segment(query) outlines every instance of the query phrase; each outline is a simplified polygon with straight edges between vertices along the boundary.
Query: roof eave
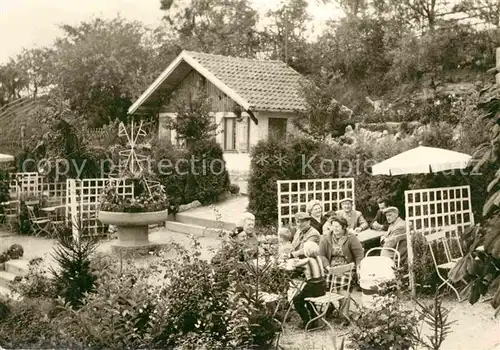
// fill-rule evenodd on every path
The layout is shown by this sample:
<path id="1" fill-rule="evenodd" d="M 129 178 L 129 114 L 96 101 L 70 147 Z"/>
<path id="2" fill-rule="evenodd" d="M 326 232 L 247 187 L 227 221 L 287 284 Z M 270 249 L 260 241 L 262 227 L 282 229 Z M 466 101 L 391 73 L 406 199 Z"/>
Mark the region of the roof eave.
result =
<path id="1" fill-rule="evenodd" d="M 236 93 L 235 91 L 225 84 L 213 74 L 199 63 L 195 59 L 191 57 L 187 51 L 182 51 L 179 55 L 161 74 L 132 105 L 128 110 L 128 114 L 134 114 L 139 108 L 161 85 L 176 68 L 183 61 L 187 63 L 234 101 L 246 110 L 250 110 L 251 106 L 249 102 Z"/>
<path id="2" fill-rule="evenodd" d="M 264 112 L 283 113 L 294 113 L 303 112 L 306 110 L 302 108 L 300 109 L 276 109 L 260 108 L 256 107 L 252 109 L 255 112 Z"/>
<path id="3" fill-rule="evenodd" d="M 184 57 L 184 50 L 175 60 L 171 62 L 171 63 L 160 75 L 140 96 L 128 109 L 128 114 L 133 114 L 158 88 L 175 69 L 180 64 Z"/>

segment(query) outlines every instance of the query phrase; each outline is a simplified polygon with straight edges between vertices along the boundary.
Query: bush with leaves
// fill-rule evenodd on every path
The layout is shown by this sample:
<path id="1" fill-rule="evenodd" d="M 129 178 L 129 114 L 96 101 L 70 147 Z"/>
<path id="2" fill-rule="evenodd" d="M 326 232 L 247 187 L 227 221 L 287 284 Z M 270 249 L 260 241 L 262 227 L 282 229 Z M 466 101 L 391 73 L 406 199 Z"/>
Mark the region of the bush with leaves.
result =
<path id="1" fill-rule="evenodd" d="M 162 334 L 165 320 L 165 306 L 161 291 L 162 285 L 153 285 L 147 282 L 152 273 L 156 279 L 160 278 L 153 270 L 144 268 L 136 268 L 131 262 L 126 262 L 124 266 L 114 259 L 100 259 L 99 275 L 95 282 L 95 289 L 81 300 L 81 306 L 76 310 L 70 305 L 65 305 L 59 316 L 53 322 L 55 327 L 60 330 L 60 338 L 69 341 L 78 341 L 82 346 L 89 347 L 118 349 L 123 348 L 154 348 L 160 346 L 155 343 Z"/>
<path id="2" fill-rule="evenodd" d="M 451 280 L 458 281 L 469 275 L 473 281 L 463 290 L 463 294 L 468 296 L 469 302 L 473 304 L 479 300 L 481 295 L 485 295 L 490 289 L 493 293 L 492 306 L 496 311 L 496 315 L 500 314 L 500 229 L 500 173 L 498 165 L 500 138 L 500 84 L 488 84 L 480 93 L 478 107 L 483 113 L 482 122 L 485 128 L 490 130 L 490 141 L 478 146 L 473 156 L 474 164 L 474 172 L 485 168 L 494 169 L 495 175 L 489 181 L 487 188 L 488 195 L 483 207 L 482 214 L 486 222 L 486 228 L 485 232 L 477 228 L 475 230 L 476 240 L 468 252 L 455 266 L 450 272 Z M 475 250 L 480 245 L 484 245 L 484 252 Z M 498 71 L 493 68 L 494 73 Z"/>
<path id="3" fill-rule="evenodd" d="M 187 175 L 186 182 L 186 196 L 185 200 L 189 203 L 195 200 L 199 201 L 203 204 L 210 204 L 218 201 L 221 195 L 228 193 L 230 183 L 228 171 L 225 166 L 225 162 L 221 146 L 213 139 L 208 139 L 204 140 L 193 141 L 190 147 L 188 148 L 189 152 L 190 169 Z"/>
<path id="4" fill-rule="evenodd" d="M 350 337 L 356 349 L 365 350 L 400 349 L 408 349 L 416 345 L 415 336 L 418 323 L 418 318 L 414 315 L 412 310 L 404 310 L 398 298 L 393 295 L 375 297 L 373 308 L 363 311 L 358 320 L 355 321 L 355 326 Z"/>
<path id="5" fill-rule="evenodd" d="M 7 348 L 72 348 L 75 344 L 71 342 L 66 342 L 57 336 L 57 328 L 53 327 L 52 321 L 57 315 L 57 304 L 55 300 L 43 298 L 26 298 L 21 301 L 8 301 L 7 304 L 9 311 L 0 322 L 0 347 Z"/>
<path id="6" fill-rule="evenodd" d="M 194 241 L 192 254 L 180 247 L 176 250 L 182 258 L 178 261 L 168 261 L 168 278 L 163 298 L 168 314 L 159 343 L 163 347 L 173 346 L 184 340 L 183 338 L 193 333 L 216 342 L 225 342 L 226 332 L 226 320 L 225 311 L 227 307 L 227 294 L 224 280 L 216 278 L 216 274 L 208 262 L 200 259 L 199 243 Z M 180 294 L 185 297 L 179 298 Z"/>
<path id="7" fill-rule="evenodd" d="M 12 244 L 8 249 L 1 253 L 0 254 L 0 263 L 3 263 L 10 260 L 14 259 L 18 259 L 22 257 L 24 253 L 24 250 L 22 246 L 18 244 Z"/>
<path id="8" fill-rule="evenodd" d="M 56 298 L 57 294 L 56 294 L 51 276 L 49 270 L 42 265 L 43 261 L 41 258 L 36 258 L 29 261 L 28 267 L 29 269 L 27 274 L 19 281 L 12 283 L 12 291 L 23 297 L 32 299 L 41 298 Z"/>
<path id="9" fill-rule="evenodd" d="M 189 159 L 188 151 L 174 147 L 168 140 L 158 139 L 154 141 L 152 146 L 155 165 L 159 182 L 163 185 L 170 204 L 169 212 L 176 214 L 180 206 L 189 202 L 186 198 L 186 187 L 187 175 L 190 169 L 188 162 L 184 161 Z"/>

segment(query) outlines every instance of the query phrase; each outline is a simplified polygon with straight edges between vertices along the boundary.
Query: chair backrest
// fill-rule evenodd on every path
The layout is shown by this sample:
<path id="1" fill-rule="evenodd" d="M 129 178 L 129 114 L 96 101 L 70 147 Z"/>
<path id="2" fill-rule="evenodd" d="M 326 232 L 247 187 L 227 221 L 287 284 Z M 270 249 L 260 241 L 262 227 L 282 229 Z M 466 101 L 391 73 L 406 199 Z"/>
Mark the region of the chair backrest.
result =
<path id="1" fill-rule="evenodd" d="M 342 265 L 330 268 L 327 280 L 327 284 L 330 283 L 330 293 L 334 291 L 338 293 L 339 291 L 344 290 L 350 291 L 352 279 L 353 272 L 355 264 L 353 262 L 348 264 Z"/>
<path id="2" fill-rule="evenodd" d="M 36 220 L 36 216 L 34 211 L 34 207 L 32 206 L 25 206 L 27 207 L 28 215 L 28 216 L 31 221 Z"/>
<path id="3" fill-rule="evenodd" d="M 384 251 L 384 250 L 393 252 L 393 254 L 394 254 L 392 259 L 394 262 L 397 268 L 400 268 L 400 264 L 401 258 L 399 251 L 397 249 L 397 245 L 396 248 L 382 247 L 376 247 L 369 249 L 365 255 L 365 257 L 368 257 L 372 252 L 379 251 L 381 252 Z"/>
<path id="4" fill-rule="evenodd" d="M 4 204 L 3 205 L 4 215 L 9 216 L 19 215 L 19 211 L 20 211 L 19 207 L 20 205 L 19 201 L 15 200 L 7 202 Z"/>
<path id="5" fill-rule="evenodd" d="M 458 258 L 463 257 L 463 253 L 459 239 L 456 227 L 452 226 L 444 226 L 446 227 L 437 228 L 437 232 L 435 232 L 425 235 L 424 236 L 427 242 L 435 265 L 439 265 L 438 257 L 435 254 L 433 245 L 435 244 L 438 249 L 441 244 L 443 249 L 446 262 L 451 262 L 454 258 L 453 253 L 449 245 L 449 241 L 456 240 L 457 244 L 459 248 L 459 256 L 455 257 Z"/>

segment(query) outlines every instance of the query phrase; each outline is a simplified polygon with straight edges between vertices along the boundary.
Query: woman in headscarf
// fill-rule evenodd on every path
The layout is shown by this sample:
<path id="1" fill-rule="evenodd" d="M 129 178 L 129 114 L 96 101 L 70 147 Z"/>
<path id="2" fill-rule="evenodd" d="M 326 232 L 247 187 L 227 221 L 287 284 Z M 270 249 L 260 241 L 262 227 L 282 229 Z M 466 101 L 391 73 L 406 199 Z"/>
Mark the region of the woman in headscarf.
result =
<path id="1" fill-rule="evenodd" d="M 306 212 L 311 216 L 311 220 L 310 225 L 317 230 L 322 236 L 323 232 L 323 227 L 326 221 L 326 217 L 323 214 L 323 206 L 321 202 L 317 200 L 313 199 L 314 200 L 309 201 L 306 206 Z"/>

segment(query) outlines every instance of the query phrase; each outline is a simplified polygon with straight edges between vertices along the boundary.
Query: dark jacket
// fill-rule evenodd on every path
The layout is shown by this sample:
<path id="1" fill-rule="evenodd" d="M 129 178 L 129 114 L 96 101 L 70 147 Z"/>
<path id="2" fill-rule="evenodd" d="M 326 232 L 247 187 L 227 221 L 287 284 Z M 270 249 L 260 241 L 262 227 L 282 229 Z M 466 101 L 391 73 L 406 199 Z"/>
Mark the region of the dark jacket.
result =
<path id="1" fill-rule="evenodd" d="M 319 222 L 314 218 L 311 217 L 311 226 L 316 229 L 319 233 L 321 236 L 323 233 L 323 226 L 326 222 L 327 220 L 325 216 L 322 216 L 320 222 Z"/>
<path id="2" fill-rule="evenodd" d="M 386 214 L 385 216 L 384 210 L 380 209 L 379 209 L 375 217 L 374 221 L 383 226 L 383 231 L 387 231 L 389 226 L 389 224 L 387 221 Z"/>
<path id="3" fill-rule="evenodd" d="M 356 236 L 352 234 L 347 234 L 349 235 L 348 239 L 344 243 L 342 248 L 344 256 L 348 263 L 354 262 L 358 266 L 364 256 L 364 250 L 360 242 Z M 322 260 L 325 267 L 331 265 L 332 256 L 331 253 L 332 252 L 331 245 L 331 237 L 332 233 L 331 233 L 321 236 L 320 245 L 320 250 L 319 254 Z"/>

